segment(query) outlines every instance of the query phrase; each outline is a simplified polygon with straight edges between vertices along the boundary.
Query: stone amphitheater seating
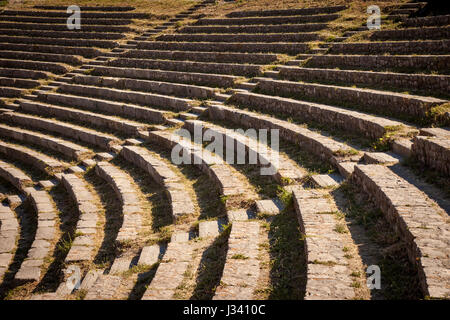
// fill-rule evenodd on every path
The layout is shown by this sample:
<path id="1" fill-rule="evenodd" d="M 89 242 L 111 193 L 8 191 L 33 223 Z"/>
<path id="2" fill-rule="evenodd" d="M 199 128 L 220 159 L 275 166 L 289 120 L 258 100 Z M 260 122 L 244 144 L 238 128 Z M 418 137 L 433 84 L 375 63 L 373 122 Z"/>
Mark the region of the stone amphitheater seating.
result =
<path id="1" fill-rule="evenodd" d="M 204 0 L 172 17 L 158 17 L 167 21 L 157 26 L 147 23 L 154 17 L 128 6 L 88 6 L 83 9 L 83 30 L 67 30 L 67 13 L 62 5 L 0 11 L 0 223 L 0 297 L 4 297 L 3 287 L 13 289 L 24 284 L 34 289 L 50 275 L 49 256 L 58 252 L 62 255 L 61 272 L 76 266 L 81 268 L 80 288 L 70 289 L 66 273 L 54 292 L 27 293 L 26 299 L 66 299 L 103 300 L 124 299 L 163 300 L 197 298 L 186 281 L 202 289 L 201 274 L 209 267 L 207 254 L 225 240 L 222 260 L 216 258 L 217 276 L 208 293 L 213 300 L 258 299 L 265 288 L 274 285 L 266 278 L 272 264 L 261 257 L 275 245 L 266 232 L 272 232 L 273 221 L 292 212 L 301 240 L 304 263 L 302 299 L 359 299 L 360 295 L 354 274 L 359 272 L 365 285 L 364 254 L 342 213 L 338 202 L 349 197 L 342 191 L 351 186 L 381 212 L 384 220 L 404 245 L 422 298 L 446 298 L 450 296 L 448 198 L 439 182 L 428 183 L 424 175 L 411 167 L 414 163 L 431 176 L 450 177 L 450 118 L 448 109 L 450 64 L 449 16 L 412 17 L 425 3 L 414 2 L 388 8 L 388 19 L 401 22 L 394 27 L 360 34 L 363 29 L 331 26 L 349 7 L 345 6 L 233 11 L 219 17 L 214 12 L 216 1 Z M 282 151 L 248 137 L 245 132 L 231 130 L 235 128 L 279 130 Z M 184 134 L 201 132 L 234 146 L 222 155 Z M 17 214 L 29 209 L 34 220 L 32 239 L 23 239 L 22 229 L 28 220 Z M 277 205 L 282 199 L 272 199 L 265 188 L 281 190 L 293 201 Z M 239 152 L 258 161 L 245 167 L 229 162 L 238 158 Z M 250 170 L 274 168 L 266 180 Z M 194 166 L 169 161 L 168 156 L 178 155 Z M 340 27 L 339 36 L 327 38 L 326 33 Z M 60 247 L 68 238 L 70 242 L 63 255 Z M 70 232 L 59 228 L 70 219 Z M 367 236 L 370 249 L 380 247 Z M 349 259 L 347 244 L 356 248 Z M 203 7 L 213 12 L 204 15 Z M 209 210 L 209 202 L 218 203 Z"/>

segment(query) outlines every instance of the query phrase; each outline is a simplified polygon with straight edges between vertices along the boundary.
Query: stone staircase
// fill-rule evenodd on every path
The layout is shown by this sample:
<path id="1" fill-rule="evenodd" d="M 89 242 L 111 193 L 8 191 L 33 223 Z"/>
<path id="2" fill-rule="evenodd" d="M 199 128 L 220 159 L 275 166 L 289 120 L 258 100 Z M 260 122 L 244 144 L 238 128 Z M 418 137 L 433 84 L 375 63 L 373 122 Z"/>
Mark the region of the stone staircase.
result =
<path id="1" fill-rule="evenodd" d="M 412 17 L 425 3 L 406 3 L 389 8 L 389 18 L 400 21 L 397 27 L 368 32 L 342 27 L 330 43 L 323 34 L 332 23 L 345 16 L 349 6 L 233 11 L 225 15 L 210 15 L 206 9 L 221 10 L 222 1 L 205 0 L 149 29 L 136 28 L 134 21 L 147 22 L 151 17 L 130 7 L 83 7 L 83 30 L 68 31 L 65 27 L 65 7 L 42 6 L 29 10 L 3 10 L 0 14 L 0 199 L 0 298 L 4 298 L 18 287 L 23 288 L 20 299 L 161 300 L 200 298 L 220 300 L 288 298 L 276 292 L 308 299 L 376 299 L 379 293 L 366 287 L 366 268 L 373 263 L 386 268 L 401 260 L 405 268 L 393 276 L 418 285 L 398 298 L 449 298 L 448 254 L 450 205 L 447 179 L 450 173 L 449 117 L 449 20 L 447 16 Z M 302 246 L 294 250 L 302 258 L 284 265 L 277 260 L 282 255 L 288 262 L 294 251 L 278 247 L 279 221 L 287 217 L 297 233 L 280 237 L 296 237 Z M 251 130 L 278 130 L 281 148 L 258 141 Z M 227 147 L 224 153 L 196 140 L 195 132 Z M 379 212 L 373 225 L 356 226 L 355 211 L 366 224 L 371 209 Z M 373 237 L 374 225 L 387 226 Z M 389 285 L 380 295 L 391 295 Z M 176 155 L 189 164 L 175 162 Z M 356 206 L 354 197 L 364 200 Z M 296 279 L 289 286 L 288 276 Z"/>

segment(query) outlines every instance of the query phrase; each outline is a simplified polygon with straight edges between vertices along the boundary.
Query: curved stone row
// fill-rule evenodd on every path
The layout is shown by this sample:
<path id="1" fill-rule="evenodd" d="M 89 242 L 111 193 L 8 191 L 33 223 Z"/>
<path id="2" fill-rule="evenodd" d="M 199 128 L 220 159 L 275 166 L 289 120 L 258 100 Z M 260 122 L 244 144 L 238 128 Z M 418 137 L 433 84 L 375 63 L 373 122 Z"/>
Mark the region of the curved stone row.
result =
<path id="1" fill-rule="evenodd" d="M 326 82 L 344 84 L 358 84 L 373 87 L 385 87 L 389 86 L 395 88 L 421 90 L 429 90 L 433 93 L 446 94 L 450 91 L 450 76 L 445 75 L 411 74 L 399 73 L 350 70 L 321 69 L 317 68 L 306 68 L 286 66 L 279 67 L 279 77 L 293 81 L 299 80 L 307 82 Z"/>
<path id="2" fill-rule="evenodd" d="M 190 163 L 193 164 L 210 177 L 219 187 L 221 194 L 227 197 L 226 202 L 232 202 L 233 198 L 242 198 L 246 200 L 252 200 L 256 199 L 256 195 L 247 181 L 228 165 L 218 156 L 204 149 L 199 145 L 194 144 L 190 141 L 183 139 L 178 135 L 167 131 L 149 131 L 148 141 L 156 143 L 167 149 L 172 150 L 176 147 L 178 152 Z"/>
<path id="3" fill-rule="evenodd" d="M 0 153 L 8 158 L 12 158 L 36 168 L 44 173 L 52 175 L 59 172 L 63 171 L 67 165 L 53 158 L 41 153 L 25 147 L 4 142 L 0 140 Z"/>
<path id="4" fill-rule="evenodd" d="M 95 167 L 96 174 L 107 182 L 114 190 L 122 205 L 123 222 L 116 239 L 118 242 L 130 240 L 135 240 L 142 224 L 142 219 L 141 215 L 143 210 L 140 204 L 140 200 L 137 194 L 135 185 L 131 181 L 131 177 L 123 171 L 107 162 L 99 162 Z"/>
<path id="5" fill-rule="evenodd" d="M 343 248 L 343 241 L 340 235 L 336 230 L 337 222 L 335 216 L 336 209 L 332 206 L 328 193 L 320 190 L 305 190 L 299 186 L 293 189 L 293 196 L 295 208 L 297 212 L 300 227 L 305 238 L 305 251 L 307 263 L 307 278 L 305 300 L 332 300 L 353 299 L 355 295 L 352 285 L 353 281 L 350 276 L 350 272 Z"/>
<path id="6" fill-rule="evenodd" d="M 99 216 L 98 218 L 99 208 L 91 191 L 86 186 L 85 182 L 74 174 L 63 174 L 61 178 L 61 182 L 75 203 L 79 213 L 79 217 L 76 228 L 75 234 L 76 236 L 68 253 L 65 259 L 65 263 L 72 263 L 92 260 L 96 243 L 96 237 L 100 231 L 98 226 Z"/>
<path id="7" fill-rule="evenodd" d="M 120 142 L 117 138 L 111 135 L 102 133 L 82 127 L 58 121 L 23 114 L 16 112 L 7 112 L 0 115 L 0 118 L 8 122 L 22 127 L 33 128 L 41 131 L 52 132 L 71 139 L 80 141 L 100 147 L 100 148 L 109 150 L 111 146 L 116 145 Z"/>
<path id="8" fill-rule="evenodd" d="M 419 274 L 421 288 L 425 296 L 429 296 L 433 298 L 446 298 L 450 293 L 450 277 L 448 273 L 448 266 L 449 256 L 448 247 L 450 243 L 448 216 L 444 217 L 420 190 L 382 165 L 356 165 L 351 179 L 368 194 L 381 210 L 388 220 L 408 246 L 408 255 L 411 263 L 417 267 Z"/>
<path id="9" fill-rule="evenodd" d="M 38 281 L 41 277 L 41 269 L 45 262 L 45 260 L 54 249 L 53 248 L 56 242 L 58 234 L 57 230 L 58 222 L 58 211 L 49 194 L 45 191 L 39 191 L 33 190 L 29 192 L 28 196 L 37 214 L 37 226 L 35 236 L 31 246 L 24 261 L 23 261 L 19 270 L 15 275 L 15 279 L 19 281 Z"/>
<path id="10" fill-rule="evenodd" d="M 241 90 L 236 90 L 235 92 L 227 102 L 231 104 L 236 104 L 243 107 L 252 107 L 258 110 L 270 113 L 277 113 L 286 116 L 294 116 L 305 121 L 313 121 L 350 131 L 356 132 L 372 138 L 380 138 L 387 132 L 387 128 L 398 127 L 404 126 L 401 122 L 390 120 L 386 118 L 379 117 L 364 113 L 327 105 L 268 95 L 253 93 Z"/>
<path id="11" fill-rule="evenodd" d="M 313 153 L 321 159 L 329 161 L 334 164 L 351 160 L 353 152 L 351 148 L 343 143 L 339 142 L 303 127 L 266 115 L 262 115 L 248 111 L 221 105 L 211 105 L 208 109 L 208 113 L 212 119 L 225 120 L 241 125 L 247 128 L 255 128 L 278 129 L 281 138 L 299 145 L 301 148 Z"/>
<path id="12" fill-rule="evenodd" d="M 192 133 L 199 132 L 207 132 L 215 137 L 215 139 L 222 139 L 224 148 L 227 152 L 224 156 L 227 162 L 233 159 L 233 163 L 238 163 L 240 155 L 247 164 L 250 159 L 255 159 L 256 163 L 264 166 L 267 170 L 266 174 L 272 176 L 279 184 L 285 184 L 297 182 L 301 182 L 306 176 L 306 172 L 297 166 L 293 161 L 282 155 L 277 151 L 261 143 L 257 138 L 222 128 L 222 127 L 197 120 L 186 120 L 184 126 Z M 228 151 L 232 144 L 232 150 Z M 240 152 L 238 156 L 235 155 Z"/>
<path id="13" fill-rule="evenodd" d="M 368 89 L 344 87 L 333 85 L 316 84 L 258 78 L 254 78 L 257 82 L 256 91 L 264 93 L 275 94 L 281 96 L 298 96 L 307 99 L 312 99 L 351 105 L 356 106 L 360 109 L 374 111 L 379 114 L 391 113 L 401 117 L 409 116 L 418 117 L 424 117 L 434 107 L 445 103 L 448 101 L 435 98 L 419 96 L 408 94 L 397 93 Z"/>
<path id="14" fill-rule="evenodd" d="M 185 215 L 190 215 L 195 213 L 195 208 L 194 203 L 189 193 L 187 192 L 184 184 L 180 177 L 170 168 L 170 166 L 144 148 L 135 146 L 124 146 L 119 154 L 129 162 L 132 163 L 142 169 L 150 175 L 154 181 L 163 186 L 167 194 L 172 210 L 171 212 L 174 222 Z"/>
<path id="15" fill-rule="evenodd" d="M 13 254 L 15 250 L 16 246 L 16 242 L 19 236 L 19 224 L 17 219 L 14 213 L 9 206 L 4 204 L 0 204 L 0 267 L 0 282 L 3 277 L 13 259 Z"/>

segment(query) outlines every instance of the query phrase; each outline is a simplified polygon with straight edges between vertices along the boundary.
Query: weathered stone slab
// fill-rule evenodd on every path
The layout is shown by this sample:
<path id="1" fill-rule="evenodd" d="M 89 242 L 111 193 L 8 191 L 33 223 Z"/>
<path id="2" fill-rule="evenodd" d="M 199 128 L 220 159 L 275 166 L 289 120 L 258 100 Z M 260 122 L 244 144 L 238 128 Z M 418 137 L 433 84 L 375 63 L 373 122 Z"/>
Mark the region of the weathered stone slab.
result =
<path id="1" fill-rule="evenodd" d="M 153 246 L 148 246 L 143 248 L 139 258 L 138 265 L 146 265 L 151 266 L 157 262 L 158 262 L 161 250 L 160 246 L 158 245 L 151 245 Z"/>

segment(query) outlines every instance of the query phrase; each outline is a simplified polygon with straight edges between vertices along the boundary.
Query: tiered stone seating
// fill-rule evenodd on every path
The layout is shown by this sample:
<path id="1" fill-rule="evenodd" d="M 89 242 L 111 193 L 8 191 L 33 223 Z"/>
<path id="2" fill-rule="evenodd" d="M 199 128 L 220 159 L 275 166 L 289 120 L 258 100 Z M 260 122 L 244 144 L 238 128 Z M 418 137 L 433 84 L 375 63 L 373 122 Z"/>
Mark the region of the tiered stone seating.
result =
<path id="1" fill-rule="evenodd" d="M 176 289 L 183 281 L 183 274 L 185 273 L 192 258 L 192 247 L 189 243 L 189 233 L 180 233 L 172 237 L 172 241 L 170 242 L 162 260 L 159 266 L 156 274 L 143 296 L 142 300 L 167 300 L 172 299 Z"/>
<path id="2" fill-rule="evenodd" d="M 294 116 L 306 121 L 314 121 L 339 127 L 345 130 L 354 131 L 369 137 L 378 138 L 382 137 L 387 131 L 388 127 L 402 126 L 402 123 L 385 118 L 373 116 L 369 114 L 327 105 L 300 101 L 295 99 L 252 93 L 245 91 L 240 91 L 234 93 L 228 102 L 234 104 L 244 107 L 249 107 L 268 113 L 280 113 L 284 115 Z"/>
<path id="3" fill-rule="evenodd" d="M 38 281 L 41 277 L 41 268 L 45 262 L 45 260 L 53 250 L 52 246 L 57 237 L 58 216 L 58 211 L 55 206 L 49 195 L 46 191 L 31 191 L 28 196 L 37 214 L 37 225 L 35 237 L 30 249 L 18 272 L 17 272 L 14 279 L 21 281 Z"/>
<path id="4" fill-rule="evenodd" d="M 98 162 L 95 168 L 96 174 L 106 181 L 115 191 L 122 205 L 123 222 L 116 240 L 119 241 L 135 240 L 142 224 L 141 214 L 143 210 L 139 204 L 140 200 L 137 195 L 136 188 L 131 182 L 131 178 L 124 172 L 111 164 L 107 162 Z"/>
<path id="5" fill-rule="evenodd" d="M 22 70 L 45 71 L 49 73 L 39 78 L 46 78 L 58 74 L 68 73 L 73 67 L 81 65 L 88 58 L 93 58 L 100 55 L 102 51 L 97 48 L 111 49 L 118 46 L 117 40 L 123 39 L 126 33 L 135 32 L 128 25 L 132 23 L 132 19 L 146 19 L 150 15 L 141 13 L 117 11 L 113 8 L 108 12 L 83 10 L 83 30 L 68 30 L 67 25 L 68 15 L 65 10 L 57 11 L 42 7 L 31 10 L 3 10 L 0 15 L 0 70 L 8 70 L 25 75 Z M 14 88 L 14 84 L 0 83 L 0 97 L 7 98 L 20 96 L 23 92 Z M 32 87 L 38 87 L 40 83 L 35 83 Z M 30 72 L 29 77 L 36 78 Z"/>
<path id="6" fill-rule="evenodd" d="M 380 165 L 357 165 L 352 179 L 367 193 L 371 196 L 401 237 L 408 245 L 408 255 L 412 263 L 418 267 L 421 288 L 426 296 L 441 298 L 448 296 L 450 279 L 446 271 L 448 258 L 448 246 L 449 242 L 447 217 L 442 216 L 440 212 L 420 190 L 385 167 Z"/>
<path id="7" fill-rule="evenodd" d="M 331 203 L 329 193 L 318 190 L 306 190 L 297 187 L 293 193 L 294 202 L 302 232 L 306 238 L 305 250 L 307 263 L 307 280 L 305 298 L 309 300 L 336 299 L 351 299 L 355 297 L 354 291 L 351 285 L 353 281 L 350 276 L 350 272 L 343 248 L 343 241 L 340 235 L 336 230 L 337 221 L 334 214 L 336 210 Z"/>
<path id="8" fill-rule="evenodd" d="M 219 126 L 214 125 L 196 120 L 186 120 L 184 127 L 193 133 L 197 130 L 201 130 L 210 134 L 215 137 L 223 139 L 223 145 L 227 147 L 231 143 L 233 147 L 231 155 L 227 153 L 223 155 L 228 161 L 238 159 L 232 162 L 239 164 L 239 161 L 244 161 L 244 163 L 250 163 L 249 160 L 254 158 L 255 164 L 259 163 L 267 169 L 267 173 L 272 173 L 271 175 L 278 183 L 283 184 L 296 181 L 300 183 L 307 173 L 302 170 L 292 161 L 278 152 L 264 145 L 253 137 L 246 136 L 237 132 L 232 132 Z M 240 155 L 236 155 L 239 151 Z"/>
<path id="9" fill-rule="evenodd" d="M 139 167 L 149 174 L 152 178 L 155 181 L 165 189 L 172 209 L 171 213 L 174 221 L 175 221 L 185 215 L 195 214 L 195 207 L 190 195 L 186 190 L 183 182 L 180 178 L 163 160 L 152 154 L 144 148 L 135 146 L 125 146 L 120 153 L 127 161 Z"/>
<path id="10" fill-rule="evenodd" d="M 65 164 L 55 159 L 44 154 L 40 153 L 28 148 L 0 141 L 0 153 L 4 155 L 18 160 L 19 161 L 23 162 L 35 167 L 45 173 L 53 174 L 59 172 L 63 171 Z"/>
<path id="11" fill-rule="evenodd" d="M 258 261 L 259 245 L 261 242 L 259 233 L 261 228 L 259 222 L 255 221 L 238 221 L 233 221 L 231 232 L 228 241 L 228 248 L 226 260 L 220 284 L 215 293 L 214 300 L 236 300 L 234 299 L 249 300 L 254 299 L 254 292 L 257 286 L 260 272 L 260 262 Z"/>
<path id="12" fill-rule="evenodd" d="M 0 95 L 2 99 L 0 114 L 1 159 L 15 159 L 23 165 L 51 175 L 55 180 L 38 182 L 46 191 L 38 190 L 31 178 L 8 162 L 0 161 L 0 176 L 29 198 L 37 214 L 36 236 L 14 279 L 38 282 L 56 243 L 58 216 L 48 190 L 60 181 L 79 211 L 73 242 L 65 260 L 66 267 L 75 264 L 83 268 L 81 286 L 74 294 L 87 300 L 133 299 L 138 291 L 144 300 L 194 298 L 189 295 L 201 285 L 206 251 L 228 241 L 214 275 L 208 295 L 214 299 L 258 299 L 266 287 L 275 289 L 277 278 L 269 280 L 266 273 L 277 270 L 264 260 L 274 245 L 271 234 L 274 221 L 296 211 L 304 246 L 305 278 L 304 299 L 357 299 L 371 295 L 354 280 L 365 282 L 364 250 L 359 251 L 359 234 L 338 231 L 338 222 L 350 230 L 354 222 L 339 218 L 343 212 L 337 200 L 349 201 L 343 181 L 370 196 L 391 229 L 407 246 L 410 267 L 419 270 L 407 276 L 419 282 L 423 297 L 448 298 L 448 201 L 439 188 L 430 186 L 402 160 L 411 156 L 444 177 L 450 175 L 449 130 L 435 127 L 448 124 L 449 58 L 448 16 L 409 18 L 424 4 L 415 2 L 390 9 L 389 19 L 403 21 L 398 27 L 359 34 L 341 23 L 348 18 L 347 6 L 234 11 L 223 16 L 216 15 L 214 7 L 197 16 L 197 10 L 211 4 L 219 7 L 224 4 L 206 0 L 152 29 L 144 31 L 131 25 L 137 19 L 147 23 L 152 15 L 134 12 L 132 7 L 83 7 L 83 30 L 68 31 L 64 6 L 40 6 L 32 10 L 3 10 L 0 14 Z M 12 262 L 19 228 L 10 207 L 0 209 L 0 278 Z M 290 143 L 286 154 L 230 129 L 235 126 L 250 129 L 278 129 L 282 142 Z M 211 152 L 203 143 L 181 137 L 187 132 L 209 134 L 235 147 L 222 155 Z M 247 160 L 256 156 L 255 166 L 262 169 L 274 168 L 268 180 L 255 176 L 249 165 L 242 168 L 226 162 L 237 157 L 239 147 Z M 56 293 L 31 294 L 31 299 L 52 299 L 75 298 L 62 281 Z M 160 226 L 146 211 L 158 210 L 161 201 L 173 223 Z M 62 76 L 34 91 L 29 91 L 57 74 Z M 176 155 L 194 166 L 193 170 L 173 160 Z M 276 204 L 292 195 L 294 206 Z M 194 221 L 200 217 L 219 217 L 210 221 Z M 109 229 L 117 217 L 123 225 Z M 172 164 L 164 158 L 167 151 L 172 154 Z M 152 271 L 148 281 L 140 270 Z M 343 249 L 350 242 L 353 256 Z M 222 235 L 219 225 L 229 223 Z M 106 196 L 91 185 L 108 191 Z M 107 183 L 96 186 L 98 177 Z M 66 165 L 58 156 L 73 162 Z M 280 199 L 273 199 L 276 187 Z M 129 34 L 139 36 L 127 41 Z M 107 221 L 103 227 L 103 210 Z"/>
<path id="13" fill-rule="evenodd" d="M 423 117 L 434 107 L 446 103 L 447 100 L 396 93 L 375 90 L 343 87 L 332 85 L 312 84 L 257 78 L 258 83 L 256 89 L 260 92 L 285 96 L 298 96 L 307 100 L 312 99 L 318 101 L 324 101 L 328 102 L 339 101 L 339 104 L 356 105 L 360 109 L 366 109 L 379 114 L 388 113 L 403 116 Z"/>
<path id="14" fill-rule="evenodd" d="M 0 230 L 0 281 L 4 275 L 13 259 L 13 254 L 16 247 L 16 242 L 19 235 L 19 224 L 16 217 L 14 213 L 9 206 L 0 203 L 0 223 L 1 221 Z M 3 163 L 0 163 L 1 164 L 3 167 Z"/>
<path id="15" fill-rule="evenodd" d="M 221 120 L 227 120 L 247 128 L 257 128 L 278 129 L 280 134 L 280 138 L 298 145 L 303 149 L 307 150 L 321 159 L 329 161 L 334 164 L 350 159 L 353 153 L 351 148 L 343 143 L 339 142 L 307 129 L 291 123 L 271 117 L 235 108 L 228 107 L 220 105 L 212 105 L 209 109 L 209 114 L 212 119 Z"/>
<path id="16" fill-rule="evenodd" d="M 177 146 L 184 159 L 189 159 L 190 163 L 195 165 L 212 179 L 218 186 L 222 195 L 231 198 L 226 201 L 232 202 L 232 198 L 237 197 L 242 197 L 248 200 L 255 199 L 256 195 L 247 181 L 228 165 L 219 157 L 197 145 L 194 144 L 190 141 L 183 139 L 179 136 L 170 132 L 164 131 L 151 131 L 148 136 L 148 141 L 159 144 L 165 148 L 170 150 Z"/>
<path id="17" fill-rule="evenodd" d="M 77 235 L 65 259 L 65 263 L 71 263 L 83 261 L 90 261 L 94 255 L 94 249 L 96 245 L 96 237 L 100 231 L 97 223 L 99 220 L 99 208 L 91 191 L 86 186 L 85 182 L 74 174 L 64 174 L 60 180 L 73 200 L 76 204 L 79 213 L 79 217 L 75 233 Z"/>
<path id="18" fill-rule="evenodd" d="M 9 182 L 20 191 L 24 189 L 33 185 L 33 182 L 29 176 L 28 176 L 19 169 L 10 164 L 3 161 L 0 161 L 0 176 L 4 179 Z"/>
<path id="19" fill-rule="evenodd" d="M 446 129 L 434 128 L 429 129 L 422 129 L 419 135 L 414 138 L 412 146 L 412 154 L 429 167 L 438 171 L 442 174 L 448 176 L 450 175 L 450 131 Z"/>
<path id="20" fill-rule="evenodd" d="M 17 112 L 8 112 L 0 115 L 0 118 L 9 123 L 24 127 L 32 128 L 36 130 L 55 133 L 62 136 L 75 140 L 81 141 L 104 149 L 108 149 L 113 145 L 119 143 L 119 140 L 115 137 L 111 135 L 102 133 L 82 127 L 62 122 L 19 113 Z"/>

